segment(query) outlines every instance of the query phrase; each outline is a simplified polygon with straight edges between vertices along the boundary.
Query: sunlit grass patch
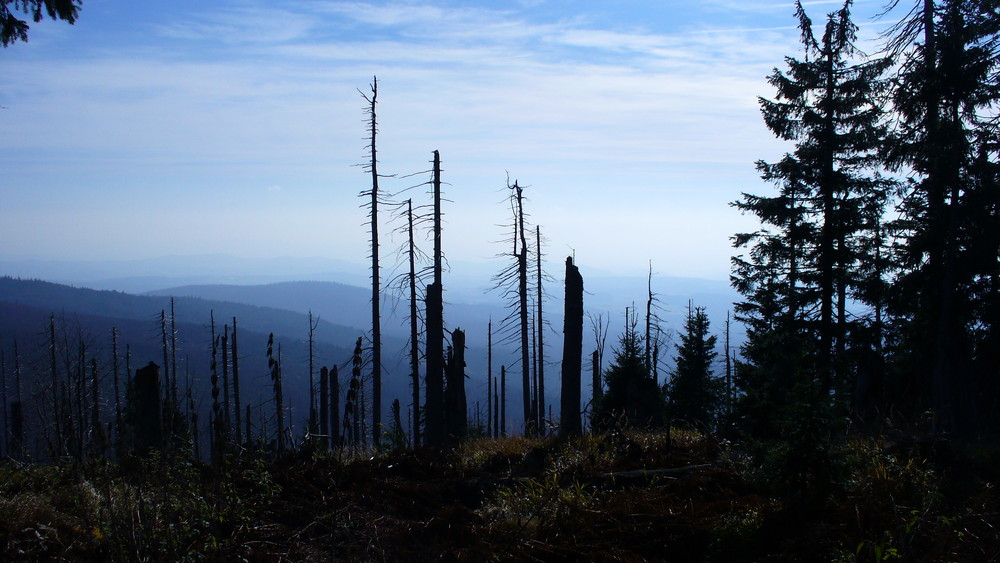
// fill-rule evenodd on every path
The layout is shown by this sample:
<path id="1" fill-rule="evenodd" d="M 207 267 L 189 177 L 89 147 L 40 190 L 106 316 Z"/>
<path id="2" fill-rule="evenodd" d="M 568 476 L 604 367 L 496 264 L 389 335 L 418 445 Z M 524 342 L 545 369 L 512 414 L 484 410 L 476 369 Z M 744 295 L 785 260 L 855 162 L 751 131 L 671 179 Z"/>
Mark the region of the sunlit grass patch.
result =
<path id="1" fill-rule="evenodd" d="M 482 438 L 461 444 L 456 451 L 459 467 L 466 471 L 512 471 L 529 450 L 542 444 L 542 439 L 534 439 L 521 436 L 512 436 L 498 439 Z"/>

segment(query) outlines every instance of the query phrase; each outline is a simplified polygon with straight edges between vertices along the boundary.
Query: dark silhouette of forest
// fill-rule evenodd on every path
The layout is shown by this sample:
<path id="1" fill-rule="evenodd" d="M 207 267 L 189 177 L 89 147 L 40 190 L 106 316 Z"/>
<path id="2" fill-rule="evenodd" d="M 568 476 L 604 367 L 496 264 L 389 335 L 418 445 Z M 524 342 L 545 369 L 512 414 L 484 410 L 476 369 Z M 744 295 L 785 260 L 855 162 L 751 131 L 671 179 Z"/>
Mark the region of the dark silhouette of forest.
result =
<path id="1" fill-rule="evenodd" d="M 201 388 L 179 369 L 174 303 L 145 322 L 158 328 L 146 357 L 134 357 L 117 326 L 110 330 L 111 354 L 95 353 L 94 338 L 49 314 L 29 341 L 4 342 L 0 538 L 7 559 L 61 558 L 80 559 L 430 560 L 991 560 L 1000 557 L 1000 498 L 996 490 L 1000 429 L 1000 192 L 997 188 L 1000 5 L 990 0 L 919 0 L 885 36 L 879 53 L 861 54 L 850 0 L 815 24 L 799 1 L 795 5 L 802 50 L 789 56 L 766 78 L 776 94 L 759 100 L 765 127 L 793 147 L 777 161 L 756 163 L 765 187 L 738 197 L 732 207 L 759 220 L 759 230 L 734 234 L 731 282 L 741 296 L 733 312 L 748 338 L 733 355 L 728 332 L 714 333 L 704 308 L 692 303 L 673 343 L 657 315 L 652 282 L 638 307 L 631 306 L 604 359 L 611 318 L 589 315 L 593 346 L 586 343 L 586 283 L 573 256 L 566 258 L 562 284 L 543 270 L 544 230 L 532 220 L 529 188 L 509 177 L 495 294 L 508 306 L 505 319 L 482 319 L 488 335 L 485 401 L 469 404 L 466 333 L 477 328 L 449 326 L 444 281 L 447 241 L 442 155 L 434 150 L 423 182 L 395 194 L 385 191 L 377 148 L 378 80 L 365 93 L 369 187 L 359 192 L 371 235 L 371 327 L 334 352 L 317 345 L 318 319 L 308 316 L 307 377 L 292 378 L 280 331 L 250 342 L 238 317 L 202 319 L 210 329 L 197 364 Z M 386 368 L 380 306 L 390 288 L 406 304 L 408 331 L 402 370 Z M 405 237 L 387 280 L 379 227 L 390 225 Z M 562 329 L 547 329 L 544 304 L 552 291 L 563 295 Z M 288 403 L 297 384 L 306 403 L 302 422 L 290 419 Z M 554 332 L 561 339 L 558 378 L 544 352 Z M 494 345 L 512 345 L 516 361 L 494 366 Z M 546 398 L 558 386 L 558 412 Z"/>

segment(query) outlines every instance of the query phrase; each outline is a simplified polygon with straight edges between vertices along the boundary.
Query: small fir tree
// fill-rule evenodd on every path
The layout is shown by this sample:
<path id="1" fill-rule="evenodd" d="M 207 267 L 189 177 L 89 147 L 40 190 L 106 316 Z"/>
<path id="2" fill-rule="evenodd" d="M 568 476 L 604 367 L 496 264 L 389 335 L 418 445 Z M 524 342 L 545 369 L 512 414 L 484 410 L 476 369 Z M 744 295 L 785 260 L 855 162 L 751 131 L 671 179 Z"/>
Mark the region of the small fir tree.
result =
<path id="1" fill-rule="evenodd" d="M 713 377 L 712 365 L 717 355 L 715 348 L 717 337 L 709 334 L 709 321 L 703 307 L 697 307 L 688 315 L 680 342 L 676 346 L 675 366 L 671 373 L 671 380 L 666 384 L 670 417 L 674 420 L 690 426 L 709 429 L 713 426 L 720 400 L 720 390 L 718 382 Z"/>

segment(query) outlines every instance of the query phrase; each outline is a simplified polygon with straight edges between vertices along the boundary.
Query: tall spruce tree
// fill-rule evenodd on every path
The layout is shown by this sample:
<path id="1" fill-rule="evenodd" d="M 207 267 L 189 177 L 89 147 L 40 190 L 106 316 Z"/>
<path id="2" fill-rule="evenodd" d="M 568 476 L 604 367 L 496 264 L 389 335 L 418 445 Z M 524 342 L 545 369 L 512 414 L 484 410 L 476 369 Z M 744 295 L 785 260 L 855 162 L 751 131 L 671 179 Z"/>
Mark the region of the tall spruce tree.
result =
<path id="1" fill-rule="evenodd" d="M 859 297 L 862 230 L 869 224 L 861 220 L 861 211 L 881 202 L 888 183 L 875 172 L 886 127 L 878 99 L 884 89 L 882 77 L 890 62 L 882 57 L 852 64 L 861 55 L 855 46 L 857 28 L 850 16 L 851 0 L 846 0 L 840 10 L 828 15 L 822 36 L 817 37 L 801 3 L 795 5 L 805 56 L 803 60 L 786 57 L 787 71 L 775 70 L 767 80 L 776 90 L 775 99 L 759 99 L 765 124 L 779 139 L 796 142 L 794 150 L 775 163 L 757 162 L 762 178 L 779 186 L 779 194 L 771 198 L 746 194 L 734 205 L 742 211 L 756 215 L 766 227 L 759 231 L 735 235 L 734 246 L 749 249 L 749 257 L 734 257 L 732 283 L 745 299 L 736 305 L 737 318 L 747 325 L 748 339 L 735 381 L 743 388 L 741 416 L 766 417 L 776 412 L 772 406 L 801 399 L 800 386 L 815 387 L 819 395 L 846 399 L 853 375 L 845 362 L 849 334 L 847 306 Z"/>
<path id="2" fill-rule="evenodd" d="M 901 219 L 890 225 L 899 240 L 896 256 L 900 270 L 891 292 L 890 310 L 901 329 L 895 355 L 898 373 L 906 375 L 895 380 L 895 387 L 906 394 L 912 414 L 932 410 L 932 432 L 956 432 L 970 436 L 979 429 L 979 411 L 992 407 L 976 397 L 995 396 L 997 377 L 995 366 L 982 369 L 979 353 L 989 356 L 997 341 L 997 259 L 998 255 L 996 175 L 997 139 L 995 125 L 998 18 L 994 1 L 923 0 L 899 23 L 889 47 L 903 56 L 892 99 L 899 121 L 888 162 L 909 175 L 909 188 L 901 206 Z"/>

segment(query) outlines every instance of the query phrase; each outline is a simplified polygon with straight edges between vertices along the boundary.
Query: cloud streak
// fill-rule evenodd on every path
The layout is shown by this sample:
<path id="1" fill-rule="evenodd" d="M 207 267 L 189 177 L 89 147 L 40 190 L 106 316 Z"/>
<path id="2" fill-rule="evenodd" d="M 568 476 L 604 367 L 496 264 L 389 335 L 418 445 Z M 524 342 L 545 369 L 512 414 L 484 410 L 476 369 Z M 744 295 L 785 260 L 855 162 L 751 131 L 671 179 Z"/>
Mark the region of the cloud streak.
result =
<path id="1" fill-rule="evenodd" d="M 242 215 L 219 232 L 221 250 L 234 243 L 221 237 L 259 237 L 252 224 L 266 221 L 289 248 L 317 234 L 303 226 L 302 216 L 319 219 L 319 208 L 340 219 L 338 258 L 364 260 L 363 219 L 355 197 L 364 177 L 356 167 L 364 156 L 363 102 L 357 92 L 379 75 L 382 169 L 403 174 L 426 169 L 431 149 L 441 149 L 453 189 L 451 215 L 474 218 L 453 221 L 453 259 L 476 259 L 496 254 L 487 243 L 499 234 L 483 227 L 504 221 L 504 208 L 495 204 L 507 170 L 534 187 L 535 216 L 557 248 L 570 247 L 607 267 L 643 268 L 649 258 L 674 265 L 664 273 L 725 275 L 728 270 L 729 237 L 742 220 L 725 206 L 742 191 L 761 188 L 751 163 L 758 158 L 772 158 L 784 150 L 761 125 L 755 98 L 770 94 L 763 77 L 797 49 L 798 34 L 790 17 L 724 18 L 712 25 L 616 24 L 585 12 L 540 18 L 544 3 L 498 10 L 467 4 L 447 9 L 425 2 L 245 2 L 205 5 L 197 14 L 142 20 L 148 36 L 138 44 L 122 45 L 113 28 L 103 43 L 67 59 L 45 51 L 16 57 L 6 66 L 13 79 L 0 90 L 0 126 L 19 133 L 0 138 L 0 162 L 9 172 L 3 183 L 26 208 L 38 208 L 32 194 L 86 193 L 84 208 L 112 214 L 120 194 L 142 194 L 158 204 L 165 218 L 216 201 L 240 201 Z M 690 225 L 693 214 L 711 214 L 696 222 L 707 230 L 696 243 L 665 245 L 662 236 L 636 242 L 631 232 L 638 215 L 660 225 Z M 736 12 L 776 11 L 772 2 L 712 3 L 706 9 Z M 253 186 L 268 186 L 262 197 L 282 196 L 281 206 L 252 205 Z M 173 242 L 213 252 L 193 232 Z M 0 210 L 0 237 L 7 219 L 19 212 L 17 205 Z M 336 251 L 320 240 L 309 251 Z M 607 202 L 610 186 L 620 203 Z M 596 238 L 594 220 L 604 226 Z"/>

